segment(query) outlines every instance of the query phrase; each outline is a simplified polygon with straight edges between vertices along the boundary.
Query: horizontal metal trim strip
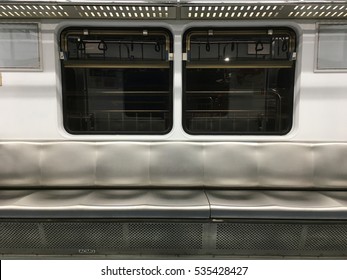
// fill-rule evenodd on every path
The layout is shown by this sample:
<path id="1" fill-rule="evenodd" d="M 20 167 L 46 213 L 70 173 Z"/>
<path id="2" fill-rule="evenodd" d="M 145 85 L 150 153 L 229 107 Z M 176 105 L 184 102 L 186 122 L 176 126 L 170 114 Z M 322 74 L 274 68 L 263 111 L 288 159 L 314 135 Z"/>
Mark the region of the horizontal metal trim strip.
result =
<path id="1" fill-rule="evenodd" d="M 138 69 L 145 68 L 162 69 L 166 69 L 170 68 L 170 63 L 168 62 L 146 63 L 144 62 L 128 62 L 120 63 L 122 62 L 102 61 L 89 61 L 85 62 L 81 61 L 64 61 L 64 67 L 69 68 L 131 68 L 129 69 L 138 68 Z"/>
<path id="2" fill-rule="evenodd" d="M 236 62 L 230 61 L 232 62 L 220 63 L 213 63 L 205 62 L 207 63 L 197 62 L 199 63 L 193 62 L 187 62 L 186 67 L 188 69 L 205 69 L 234 68 L 252 68 L 250 69 L 259 68 L 291 68 L 294 62 L 290 61 L 286 61 L 280 62 L 274 61 L 258 62 L 258 63 L 253 61 L 251 62 Z"/>

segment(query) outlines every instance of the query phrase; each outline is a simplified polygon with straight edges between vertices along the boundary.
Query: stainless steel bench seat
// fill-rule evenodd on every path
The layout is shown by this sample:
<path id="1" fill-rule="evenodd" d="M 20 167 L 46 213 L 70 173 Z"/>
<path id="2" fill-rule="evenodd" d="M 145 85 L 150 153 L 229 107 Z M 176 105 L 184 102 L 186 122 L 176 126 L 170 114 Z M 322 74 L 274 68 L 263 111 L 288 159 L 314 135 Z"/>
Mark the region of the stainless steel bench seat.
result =
<path id="1" fill-rule="evenodd" d="M 295 256 L 347 256 L 347 143 L 239 143 L 227 142 L 213 143 L 189 142 L 0 142 L 0 236 L 0 254 L 63 254 L 171 254 Z"/>

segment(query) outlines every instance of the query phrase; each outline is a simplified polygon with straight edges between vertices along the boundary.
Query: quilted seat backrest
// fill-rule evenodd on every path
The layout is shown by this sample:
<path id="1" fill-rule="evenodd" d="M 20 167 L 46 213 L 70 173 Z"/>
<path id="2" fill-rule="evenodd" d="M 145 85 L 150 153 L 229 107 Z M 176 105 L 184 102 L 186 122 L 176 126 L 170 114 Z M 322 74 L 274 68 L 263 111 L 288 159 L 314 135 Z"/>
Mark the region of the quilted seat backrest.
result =
<path id="1" fill-rule="evenodd" d="M 347 144 L 341 143 L 246 143 L 224 142 L 209 143 L 189 142 L 49 142 L 34 143 L 30 142 L 1 142 L 0 147 L 0 187 L 5 188 L 18 187 L 25 188 L 40 187 L 44 188 L 75 187 L 115 188 L 134 187 L 148 188 L 155 187 L 174 187 L 245 188 L 320 188 L 347 189 Z"/>

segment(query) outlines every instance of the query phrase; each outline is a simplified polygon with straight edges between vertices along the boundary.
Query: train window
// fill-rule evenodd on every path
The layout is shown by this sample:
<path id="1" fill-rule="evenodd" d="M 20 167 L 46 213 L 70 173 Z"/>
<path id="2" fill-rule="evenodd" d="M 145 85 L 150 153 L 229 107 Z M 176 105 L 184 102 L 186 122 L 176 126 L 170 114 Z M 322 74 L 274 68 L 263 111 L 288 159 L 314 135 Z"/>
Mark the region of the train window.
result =
<path id="1" fill-rule="evenodd" d="M 125 29 L 71 28 L 63 31 L 61 35 L 61 44 L 63 103 L 64 126 L 69 133 L 76 134 L 165 134 L 172 128 L 172 40 L 171 35 L 164 29 Z"/>
<path id="2" fill-rule="evenodd" d="M 324 25 L 319 25 L 318 32 L 318 44 L 317 67 L 318 70 L 337 70 L 342 69 L 347 70 L 347 25 L 326 24 Z"/>
<path id="3" fill-rule="evenodd" d="M 296 53 L 296 42 L 295 34 L 292 30 L 285 28 L 274 28 L 270 29 L 191 29 L 185 32 L 183 46 L 184 50 L 183 73 L 183 125 L 186 132 L 192 134 L 282 135 L 288 133 L 292 125 L 294 76 Z"/>
<path id="4" fill-rule="evenodd" d="M 39 36 L 39 27 L 37 23 L 27 23 L 23 24 L 19 23 L 0 23 L 0 69 L 15 69 L 13 70 L 22 69 L 40 69 L 40 59 Z"/>

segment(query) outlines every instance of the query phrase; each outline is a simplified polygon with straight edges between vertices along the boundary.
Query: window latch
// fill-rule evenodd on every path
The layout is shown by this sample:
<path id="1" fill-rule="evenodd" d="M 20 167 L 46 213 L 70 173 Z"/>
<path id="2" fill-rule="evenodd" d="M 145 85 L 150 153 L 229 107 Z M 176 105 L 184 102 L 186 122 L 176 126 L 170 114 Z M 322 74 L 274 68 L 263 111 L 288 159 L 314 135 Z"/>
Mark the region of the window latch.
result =
<path id="1" fill-rule="evenodd" d="M 297 53 L 295 52 L 294 51 L 291 55 L 290 59 L 291 61 L 295 61 L 297 58 Z"/>
<path id="2" fill-rule="evenodd" d="M 66 58 L 65 53 L 61 51 L 60 53 L 59 51 L 59 56 L 60 60 L 66 60 Z"/>
<path id="3" fill-rule="evenodd" d="M 186 53 L 182 53 L 182 59 L 183 61 L 187 61 L 188 59 L 188 54 Z"/>

